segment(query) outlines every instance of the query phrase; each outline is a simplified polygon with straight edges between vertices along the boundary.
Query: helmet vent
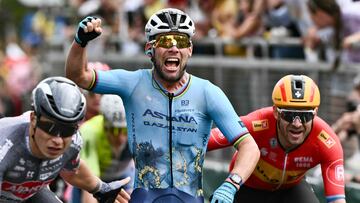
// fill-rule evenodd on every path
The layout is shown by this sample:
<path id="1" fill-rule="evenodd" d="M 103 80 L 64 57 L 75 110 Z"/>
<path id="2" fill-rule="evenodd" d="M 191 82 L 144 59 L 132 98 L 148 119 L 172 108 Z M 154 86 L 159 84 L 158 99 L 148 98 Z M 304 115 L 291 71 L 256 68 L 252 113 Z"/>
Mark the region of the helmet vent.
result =
<path id="1" fill-rule="evenodd" d="M 78 108 L 78 110 L 76 114 L 76 115 L 80 114 L 82 110 L 84 107 L 84 103 L 82 103 L 80 104 L 80 108 Z"/>
<path id="2" fill-rule="evenodd" d="M 60 113 L 55 103 L 55 101 L 52 95 L 47 94 L 47 97 L 48 99 L 52 109 L 58 114 L 60 114 Z"/>
<path id="3" fill-rule="evenodd" d="M 159 14 L 158 16 L 162 23 L 163 22 L 167 22 L 168 21 L 164 13 Z"/>
<path id="4" fill-rule="evenodd" d="M 177 20 L 177 16 L 178 15 L 174 14 L 169 15 L 171 16 L 171 20 L 173 25 L 176 25 Z"/>
<path id="5" fill-rule="evenodd" d="M 157 24 L 154 20 L 150 20 L 152 21 L 150 22 L 152 26 L 156 26 Z"/>
<path id="6" fill-rule="evenodd" d="M 186 19 L 186 16 L 185 15 L 181 15 L 180 22 L 180 23 L 184 23 Z"/>
<path id="7" fill-rule="evenodd" d="M 302 81 L 295 81 L 295 89 L 303 89 L 303 85 Z"/>
<path id="8" fill-rule="evenodd" d="M 295 99 L 304 99 L 304 95 L 305 81 L 302 79 L 294 78 L 294 80 L 292 82 L 292 98 Z"/>
<path id="9" fill-rule="evenodd" d="M 159 29 L 169 29 L 169 27 L 167 26 L 159 26 Z"/>

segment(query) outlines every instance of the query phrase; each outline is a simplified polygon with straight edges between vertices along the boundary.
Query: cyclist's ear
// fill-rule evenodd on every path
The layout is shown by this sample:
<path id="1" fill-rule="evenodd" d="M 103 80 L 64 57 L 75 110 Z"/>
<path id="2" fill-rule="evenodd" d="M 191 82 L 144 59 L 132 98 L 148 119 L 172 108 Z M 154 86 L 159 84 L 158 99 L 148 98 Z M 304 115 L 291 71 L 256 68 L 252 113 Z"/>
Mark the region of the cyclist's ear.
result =
<path id="1" fill-rule="evenodd" d="M 273 108 L 273 114 L 276 120 L 278 120 L 278 113 L 277 108 L 279 108 L 274 105 Z"/>
<path id="2" fill-rule="evenodd" d="M 189 59 L 192 55 L 193 49 L 193 45 L 191 44 L 192 45 L 188 48 L 189 50 L 188 58 L 189 56 Z"/>
<path id="3" fill-rule="evenodd" d="M 152 58 L 154 54 L 153 51 L 154 53 L 153 49 L 154 51 L 153 46 L 151 43 L 147 42 L 145 45 L 145 46 L 144 50 L 146 55 L 151 58 Z"/>
<path id="4" fill-rule="evenodd" d="M 315 115 L 317 115 L 318 111 L 318 107 L 317 107 L 313 110 L 315 111 Z"/>
<path id="5" fill-rule="evenodd" d="M 30 114 L 30 123 L 31 127 L 35 127 L 36 125 L 36 119 L 37 121 L 36 117 L 37 118 L 34 111 L 33 110 Z"/>

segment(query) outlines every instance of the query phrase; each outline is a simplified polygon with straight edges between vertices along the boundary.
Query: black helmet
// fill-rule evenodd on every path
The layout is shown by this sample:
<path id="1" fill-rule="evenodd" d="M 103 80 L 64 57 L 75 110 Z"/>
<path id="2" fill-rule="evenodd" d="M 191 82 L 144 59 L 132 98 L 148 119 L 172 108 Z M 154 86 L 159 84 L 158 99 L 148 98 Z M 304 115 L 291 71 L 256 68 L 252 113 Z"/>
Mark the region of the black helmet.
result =
<path id="1" fill-rule="evenodd" d="M 85 114 L 86 104 L 85 98 L 76 84 L 72 81 L 66 78 L 62 77 L 50 77 L 41 81 L 35 88 L 32 93 L 33 107 L 37 117 L 44 116 L 54 121 L 69 124 L 73 124 L 78 122 L 82 120 Z"/>

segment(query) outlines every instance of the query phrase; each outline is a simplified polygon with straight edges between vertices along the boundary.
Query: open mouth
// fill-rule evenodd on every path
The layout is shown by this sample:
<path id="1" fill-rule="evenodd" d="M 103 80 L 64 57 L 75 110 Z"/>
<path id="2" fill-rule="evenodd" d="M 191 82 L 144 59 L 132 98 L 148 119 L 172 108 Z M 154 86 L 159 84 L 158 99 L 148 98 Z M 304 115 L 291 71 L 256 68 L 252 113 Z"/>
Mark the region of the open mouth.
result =
<path id="1" fill-rule="evenodd" d="M 48 151 L 52 154 L 59 154 L 57 153 L 61 152 L 61 148 L 52 147 L 48 147 Z"/>
<path id="2" fill-rule="evenodd" d="M 172 70 L 176 69 L 179 65 L 180 64 L 180 60 L 177 58 L 169 58 L 165 60 L 165 64 L 167 68 L 168 67 L 169 68 L 170 66 Z"/>
<path id="3" fill-rule="evenodd" d="M 291 136 L 297 138 L 302 136 L 303 135 L 303 131 L 301 130 L 290 130 L 289 132 Z"/>

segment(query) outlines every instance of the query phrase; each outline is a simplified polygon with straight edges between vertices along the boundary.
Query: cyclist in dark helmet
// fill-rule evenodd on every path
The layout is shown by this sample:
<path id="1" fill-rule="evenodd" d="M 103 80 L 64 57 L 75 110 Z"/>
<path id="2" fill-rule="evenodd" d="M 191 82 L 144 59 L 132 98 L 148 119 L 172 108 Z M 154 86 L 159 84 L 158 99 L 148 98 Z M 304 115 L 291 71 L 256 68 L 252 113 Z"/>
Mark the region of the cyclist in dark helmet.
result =
<path id="1" fill-rule="evenodd" d="M 90 192 L 101 202 L 114 202 L 116 197 L 119 202 L 128 202 L 129 196 L 126 192 L 122 190 L 122 186 L 128 182 L 129 178 L 119 181 L 108 183 L 103 182 L 93 175 L 88 168 L 79 158 L 79 154 L 82 143 L 82 139 L 78 130 L 78 124 L 83 118 L 85 114 L 86 103 L 84 97 L 75 83 L 70 80 L 63 77 L 50 77 L 40 82 L 35 88 L 32 93 L 33 111 L 28 111 L 17 117 L 7 117 L 0 119 L 0 202 L 62 202 L 55 197 L 47 187 L 55 178 L 58 174 L 68 182 Z"/>

